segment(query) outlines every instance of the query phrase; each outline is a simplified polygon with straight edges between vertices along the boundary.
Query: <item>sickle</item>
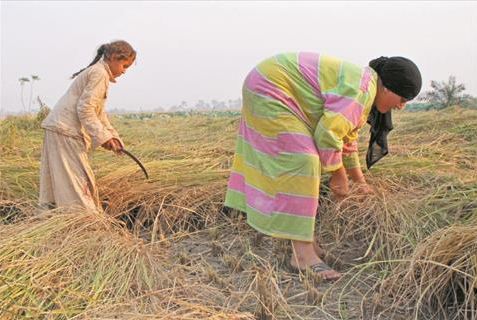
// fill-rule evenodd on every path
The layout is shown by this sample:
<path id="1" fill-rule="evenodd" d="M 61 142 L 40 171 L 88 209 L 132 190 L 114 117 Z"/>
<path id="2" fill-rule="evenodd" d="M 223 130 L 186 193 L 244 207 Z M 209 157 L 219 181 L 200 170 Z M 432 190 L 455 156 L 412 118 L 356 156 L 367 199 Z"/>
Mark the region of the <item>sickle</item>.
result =
<path id="1" fill-rule="evenodd" d="M 148 178 L 148 174 L 144 166 L 140 161 L 139 159 L 138 159 L 132 154 L 128 151 L 124 149 L 121 149 L 121 152 L 127 155 L 133 160 L 137 163 L 142 170 L 146 177 L 147 180 Z"/>

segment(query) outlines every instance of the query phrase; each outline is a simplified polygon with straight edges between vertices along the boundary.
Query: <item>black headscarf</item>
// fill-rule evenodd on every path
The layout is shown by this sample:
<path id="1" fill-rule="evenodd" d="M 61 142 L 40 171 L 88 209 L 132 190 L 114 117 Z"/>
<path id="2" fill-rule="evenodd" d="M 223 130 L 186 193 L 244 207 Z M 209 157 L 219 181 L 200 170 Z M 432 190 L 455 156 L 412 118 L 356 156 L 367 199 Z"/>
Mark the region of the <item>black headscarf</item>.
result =
<path id="1" fill-rule="evenodd" d="M 421 74 L 417 66 L 409 59 L 402 57 L 381 57 L 370 61 L 369 66 L 375 70 L 381 80 L 382 84 L 388 89 L 407 100 L 411 100 L 415 98 L 421 90 L 422 84 Z M 383 114 L 377 110 L 376 106 L 373 106 L 369 115 L 367 121 L 371 126 L 370 133 L 370 139 L 366 159 L 368 169 L 388 153 L 387 135 L 393 129 L 392 122 L 391 111 Z"/>
<path id="2" fill-rule="evenodd" d="M 383 157 L 388 154 L 388 150 L 387 137 L 388 133 L 393 129 L 392 121 L 391 112 L 383 113 L 379 112 L 375 106 L 373 106 L 366 122 L 371 125 L 370 134 L 370 139 L 366 159 L 367 168 L 369 168 Z"/>

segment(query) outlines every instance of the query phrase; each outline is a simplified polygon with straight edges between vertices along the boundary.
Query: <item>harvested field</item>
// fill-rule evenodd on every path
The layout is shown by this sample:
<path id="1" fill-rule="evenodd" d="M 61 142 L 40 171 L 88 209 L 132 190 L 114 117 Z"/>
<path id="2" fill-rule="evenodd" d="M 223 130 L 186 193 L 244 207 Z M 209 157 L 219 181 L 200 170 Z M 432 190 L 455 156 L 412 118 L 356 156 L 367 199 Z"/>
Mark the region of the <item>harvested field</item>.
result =
<path id="1" fill-rule="evenodd" d="M 0 319 L 5 319 L 403 319 L 476 319 L 477 312 L 477 111 L 454 107 L 439 111 L 417 112 L 396 112 L 394 118 L 395 130 L 390 133 L 390 154 L 365 175 L 378 192 L 372 196 L 351 196 L 339 202 L 330 200 L 324 175 L 316 233 L 327 252 L 326 261 L 346 275 L 337 282 L 329 284 L 310 274 L 294 274 L 286 267 L 291 248 L 286 241 L 262 236 L 249 227 L 240 213 L 224 209 L 222 205 L 233 154 L 239 115 L 210 113 L 193 115 L 155 114 L 150 119 L 114 116 L 112 121 L 131 152 L 138 156 L 149 171 L 150 179 L 146 180 L 136 164 L 126 157 L 117 157 L 106 151 L 96 150 L 91 159 L 97 178 L 105 216 L 74 209 L 41 212 L 37 210 L 39 159 L 43 134 L 35 117 L 15 117 L 0 120 Z M 361 160 L 366 150 L 367 131 L 365 127 L 360 138 Z"/>

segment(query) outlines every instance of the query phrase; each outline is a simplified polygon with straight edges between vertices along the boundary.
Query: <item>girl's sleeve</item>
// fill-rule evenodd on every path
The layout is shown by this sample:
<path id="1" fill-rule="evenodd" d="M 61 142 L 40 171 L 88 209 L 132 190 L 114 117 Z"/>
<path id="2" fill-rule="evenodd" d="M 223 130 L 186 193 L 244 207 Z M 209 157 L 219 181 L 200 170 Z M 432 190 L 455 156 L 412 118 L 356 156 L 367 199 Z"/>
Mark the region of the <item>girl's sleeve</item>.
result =
<path id="1" fill-rule="evenodd" d="M 82 125 L 92 140 L 93 148 L 96 148 L 104 143 L 114 137 L 110 130 L 105 126 L 97 114 L 97 108 L 103 104 L 106 95 L 108 79 L 106 75 L 100 70 L 92 68 L 88 78 L 87 83 L 79 99 L 77 106 L 77 114 Z"/>
<path id="2" fill-rule="evenodd" d="M 120 142 L 122 147 L 124 148 L 125 147 L 123 142 L 115 128 L 112 126 L 108 118 L 107 114 L 103 111 L 100 114 L 100 119 L 103 124 L 109 131 L 113 136 L 115 138 Z"/>
<path id="3" fill-rule="evenodd" d="M 330 172 L 338 170 L 343 166 L 347 168 L 355 166 L 359 163 L 357 152 L 357 144 L 353 132 L 358 124 L 362 111 L 362 106 L 357 99 L 335 93 L 331 94 L 324 94 L 325 101 L 324 106 L 324 112 L 318 123 L 314 133 L 314 138 L 319 154 L 323 172 Z"/>

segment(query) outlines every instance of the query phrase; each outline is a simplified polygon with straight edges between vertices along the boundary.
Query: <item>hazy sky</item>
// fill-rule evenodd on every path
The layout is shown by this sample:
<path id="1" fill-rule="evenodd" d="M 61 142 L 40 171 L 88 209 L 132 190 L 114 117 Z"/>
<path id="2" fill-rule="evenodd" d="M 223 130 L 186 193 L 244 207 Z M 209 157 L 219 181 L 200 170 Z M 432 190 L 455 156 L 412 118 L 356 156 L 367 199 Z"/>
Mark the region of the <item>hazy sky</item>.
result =
<path id="1" fill-rule="evenodd" d="M 79 2 L 41 1 L 28 2 L 1 1 L 1 104 L 3 111 L 13 112 L 21 110 L 19 77 L 39 74 L 41 80 L 35 83 L 34 96 L 38 95 L 52 107 L 70 85 L 69 75 L 90 63 L 99 44 L 118 39 L 128 40 L 138 52 L 137 63 L 115 84 L 111 84 L 107 108 L 150 109 L 160 106 L 166 107 L 186 101 L 192 106 L 198 100 L 226 100 L 240 97 L 243 80 L 249 71 L 260 61 L 277 53 L 295 51 L 311 51 L 334 55 L 364 66 L 370 59 L 383 55 L 401 55 L 412 59 L 420 68 L 423 75 L 424 89 L 428 89 L 431 80 L 447 80 L 451 74 L 466 85 L 468 94 L 477 95 L 477 2 L 408 1 L 386 2 L 345 1 L 341 2 L 253 1 L 195 1 L 169 2 L 85 1 Z M 25 85 L 25 99 L 29 99 L 29 86 Z"/>

